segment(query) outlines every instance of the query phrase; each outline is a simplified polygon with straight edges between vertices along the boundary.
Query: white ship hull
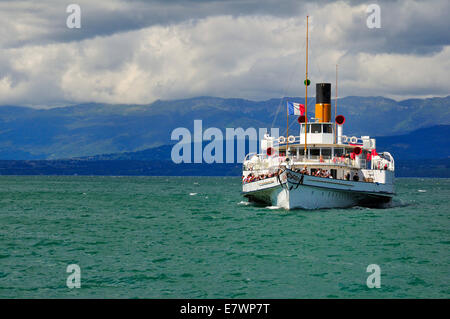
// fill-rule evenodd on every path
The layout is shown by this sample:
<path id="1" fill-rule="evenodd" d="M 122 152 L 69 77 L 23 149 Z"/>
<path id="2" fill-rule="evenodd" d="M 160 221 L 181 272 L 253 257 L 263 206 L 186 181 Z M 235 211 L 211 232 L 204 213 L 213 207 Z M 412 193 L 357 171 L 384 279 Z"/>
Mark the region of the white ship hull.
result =
<path id="1" fill-rule="evenodd" d="M 280 207 L 287 209 L 293 209 L 297 208 L 306 209 L 335 208 L 349 207 L 358 205 L 363 206 L 377 207 L 389 203 L 394 195 L 394 190 L 393 183 L 382 184 L 332 179 L 300 174 L 288 169 L 278 177 L 274 177 L 246 184 L 243 187 L 243 195 L 253 202 Z M 393 182 L 393 172 L 385 171 L 386 174 L 392 174 L 392 176 L 387 176 L 387 180 Z"/>

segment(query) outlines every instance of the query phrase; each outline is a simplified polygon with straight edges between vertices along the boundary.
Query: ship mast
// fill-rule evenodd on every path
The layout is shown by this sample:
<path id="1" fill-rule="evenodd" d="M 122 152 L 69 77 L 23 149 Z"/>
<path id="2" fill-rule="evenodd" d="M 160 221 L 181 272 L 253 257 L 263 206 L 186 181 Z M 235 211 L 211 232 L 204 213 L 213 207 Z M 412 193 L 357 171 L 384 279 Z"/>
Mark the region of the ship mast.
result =
<path id="1" fill-rule="evenodd" d="M 338 66 L 336 63 L 336 77 L 335 94 L 336 94 L 335 99 L 335 118 L 337 115 L 337 106 L 338 88 Z M 336 131 L 337 127 L 336 122 L 335 120 L 334 127 L 334 142 L 336 145 Z"/>
<path id="2" fill-rule="evenodd" d="M 309 16 L 307 16 L 306 31 L 306 65 L 305 86 L 305 138 L 304 155 L 305 161 L 306 163 L 307 155 L 307 97 L 308 77 L 308 20 Z"/>
<path id="3" fill-rule="evenodd" d="M 288 103 L 286 103 L 287 107 L 286 111 L 287 119 L 287 124 L 286 141 L 286 153 L 285 155 L 287 159 L 288 156 L 288 150 L 289 144 L 288 139 L 289 141 L 289 114 Z"/>

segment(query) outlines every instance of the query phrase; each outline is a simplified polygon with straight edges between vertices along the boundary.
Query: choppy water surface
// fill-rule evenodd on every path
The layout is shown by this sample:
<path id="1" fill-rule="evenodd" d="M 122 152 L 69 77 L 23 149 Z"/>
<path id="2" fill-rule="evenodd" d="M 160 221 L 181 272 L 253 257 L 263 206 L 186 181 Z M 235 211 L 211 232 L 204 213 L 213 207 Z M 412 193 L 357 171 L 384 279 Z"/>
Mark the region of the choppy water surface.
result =
<path id="1" fill-rule="evenodd" d="M 218 177 L 0 177 L 0 298 L 7 298 L 301 298 L 450 298 L 450 215 L 449 211 L 450 179 L 398 179 L 396 206 L 386 209 L 351 208 L 310 211 L 286 211 L 272 207 L 257 207 L 247 204 L 240 194 L 240 178 Z M 67 289 L 66 266 L 75 263 L 81 267 L 81 289 Z M 368 264 L 378 264 L 381 268 L 381 289 L 369 289 L 366 285 Z"/>

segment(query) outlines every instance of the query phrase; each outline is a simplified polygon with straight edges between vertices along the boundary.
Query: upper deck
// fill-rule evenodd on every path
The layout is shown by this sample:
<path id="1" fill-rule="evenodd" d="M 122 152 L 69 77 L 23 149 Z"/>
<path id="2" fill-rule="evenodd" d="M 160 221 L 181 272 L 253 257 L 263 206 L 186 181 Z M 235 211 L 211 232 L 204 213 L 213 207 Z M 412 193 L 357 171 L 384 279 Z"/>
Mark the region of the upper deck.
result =
<path id="1" fill-rule="evenodd" d="M 261 141 L 261 154 L 248 155 L 244 161 L 244 171 L 251 166 L 251 170 L 268 170 L 285 165 L 296 168 L 301 167 L 324 167 L 335 170 L 386 170 L 395 171 L 394 158 L 387 152 L 379 154 L 376 151 L 376 140 L 367 136 L 347 136 L 343 134 L 345 119 L 344 115 L 336 115 L 334 123 L 331 119 L 331 83 L 316 83 L 316 94 L 315 117 L 310 120 L 305 117 L 306 107 L 302 109 L 298 103 L 288 102 L 287 120 L 290 115 L 301 114 L 298 118 L 299 128 L 293 130 L 294 134 L 286 136 L 269 136 L 267 133 Z M 295 110 L 294 104 L 298 105 L 297 114 Z M 287 129 L 289 133 L 289 119 Z"/>
<path id="2" fill-rule="evenodd" d="M 344 167 L 355 169 L 379 169 L 383 168 L 391 170 L 395 170 L 393 157 L 388 153 L 385 155 L 380 155 L 376 153 L 376 140 L 367 136 L 356 137 L 343 135 L 342 125 L 337 125 L 331 122 L 315 122 L 301 125 L 299 135 L 295 135 L 272 137 L 266 134 L 261 142 L 261 150 L 263 153 L 257 156 L 263 161 L 267 160 L 267 165 L 282 165 L 289 157 L 289 164 L 297 166 L 302 166 L 306 165 Z M 305 153 L 305 134 L 307 140 Z M 335 135 L 335 127 L 339 128 Z M 246 160 L 251 158 L 247 155 Z"/>
<path id="3" fill-rule="evenodd" d="M 272 147 L 276 147 L 280 150 L 286 150 L 286 146 L 293 147 L 304 146 L 305 142 L 305 135 L 308 145 L 314 145 L 321 144 L 330 146 L 335 145 L 341 147 L 346 147 L 351 148 L 357 146 L 376 149 L 375 139 L 372 139 L 368 136 L 364 136 L 358 137 L 339 134 L 339 130 L 335 133 L 335 124 L 330 122 L 327 123 L 310 123 L 306 124 L 307 130 L 306 134 L 305 133 L 305 124 L 301 124 L 299 135 L 280 136 L 273 139 L 273 143 Z"/>

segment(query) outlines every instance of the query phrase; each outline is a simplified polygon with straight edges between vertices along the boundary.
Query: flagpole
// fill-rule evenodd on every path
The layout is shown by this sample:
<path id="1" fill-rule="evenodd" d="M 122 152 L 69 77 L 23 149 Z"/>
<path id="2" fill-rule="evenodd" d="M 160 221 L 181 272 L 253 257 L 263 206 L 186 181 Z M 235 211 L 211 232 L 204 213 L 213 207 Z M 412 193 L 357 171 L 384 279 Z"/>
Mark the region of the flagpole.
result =
<path id="1" fill-rule="evenodd" d="M 305 161 L 306 163 L 307 153 L 307 97 L 308 77 L 308 20 L 309 16 L 307 16 L 307 22 L 306 27 L 307 25 L 306 32 L 306 70 L 305 89 L 305 144 L 304 153 Z"/>
<path id="2" fill-rule="evenodd" d="M 289 136 L 289 123 L 288 118 L 289 114 L 288 103 L 287 101 L 287 113 L 286 111 L 287 117 L 287 125 L 286 142 L 286 153 L 285 155 L 287 159 L 288 153 L 288 148 L 289 144 L 288 140 Z"/>

